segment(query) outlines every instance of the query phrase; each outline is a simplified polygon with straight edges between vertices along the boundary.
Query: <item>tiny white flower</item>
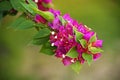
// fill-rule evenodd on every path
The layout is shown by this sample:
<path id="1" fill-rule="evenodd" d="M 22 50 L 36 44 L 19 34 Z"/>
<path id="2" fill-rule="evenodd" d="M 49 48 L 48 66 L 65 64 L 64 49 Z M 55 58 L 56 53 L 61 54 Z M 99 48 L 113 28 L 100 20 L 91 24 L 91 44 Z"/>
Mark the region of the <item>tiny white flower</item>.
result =
<path id="1" fill-rule="evenodd" d="M 72 58 L 71 62 L 74 63 L 74 60 Z"/>
<path id="2" fill-rule="evenodd" d="M 63 53 L 62 58 L 65 58 L 65 55 Z"/>
<path id="3" fill-rule="evenodd" d="M 38 0 L 35 0 L 36 3 L 38 3 Z"/>
<path id="4" fill-rule="evenodd" d="M 53 37 L 56 39 L 57 39 L 57 36 Z"/>
<path id="5" fill-rule="evenodd" d="M 51 46 L 54 46 L 54 43 L 52 43 Z"/>
<path id="6" fill-rule="evenodd" d="M 54 35 L 55 33 L 56 32 L 52 31 L 51 34 Z"/>

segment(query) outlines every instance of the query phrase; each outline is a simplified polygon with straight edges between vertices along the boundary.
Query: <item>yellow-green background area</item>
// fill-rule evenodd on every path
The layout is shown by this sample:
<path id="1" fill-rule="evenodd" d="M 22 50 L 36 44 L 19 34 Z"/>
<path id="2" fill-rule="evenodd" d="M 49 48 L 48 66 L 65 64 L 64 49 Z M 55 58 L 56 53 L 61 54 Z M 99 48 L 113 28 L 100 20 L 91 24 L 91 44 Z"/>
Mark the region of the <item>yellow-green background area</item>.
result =
<path id="1" fill-rule="evenodd" d="M 57 9 L 61 10 L 62 14 L 69 13 L 71 16 L 73 18 L 92 28 L 93 30 L 97 32 L 99 39 L 103 39 L 104 40 L 103 47 L 104 52 L 101 58 L 95 62 L 94 61 L 90 67 L 85 63 L 82 68 L 79 74 L 74 73 L 69 67 L 65 67 L 61 62 L 60 59 L 55 58 L 54 56 L 50 56 L 43 54 L 39 53 L 40 46 L 37 46 L 30 44 L 32 37 L 36 32 L 35 29 L 23 30 L 19 30 L 17 31 L 13 29 L 7 29 L 8 25 L 17 17 L 7 16 L 2 20 L 2 22 L 0 28 L 0 80 L 120 80 L 120 1 L 118 0 L 53 0 L 54 6 Z"/>

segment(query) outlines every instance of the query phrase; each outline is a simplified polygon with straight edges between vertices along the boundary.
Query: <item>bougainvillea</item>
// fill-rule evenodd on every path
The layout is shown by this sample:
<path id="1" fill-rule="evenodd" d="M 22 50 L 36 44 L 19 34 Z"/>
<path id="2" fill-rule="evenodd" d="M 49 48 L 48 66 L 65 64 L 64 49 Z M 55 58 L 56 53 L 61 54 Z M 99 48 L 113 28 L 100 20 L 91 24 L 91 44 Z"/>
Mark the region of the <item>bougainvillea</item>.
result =
<path id="1" fill-rule="evenodd" d="M 56 57 L 61 59 L 62 63 L 66 66 L 72 66 L 72 69 L 76 71 L 77 72 L 79 72 L 80 69 L 82 64 L 86 62 L 90 65 L 92 61 L 96 61 L 101 55 L 101 52 L 103 52 L 102 47 L 102 43 L 103 41 L 98 39 L 96 32 L 95 33 L 92 29 L 81 23 L 78 23 L 75 19 L 71 18 L 69 14 L 67 14 L 61 15 L 61 12 L 50 7 L 52 5 L 52 1 L 50 0 L 23 0 L 16 2 L 14 0 L 10 0 L 11 6 L 15 11 L 21 11 L 22 13 L 22 14 L 16 21 L 12 23 L 11 27 L 13 27 L 17 29 L 23 29 L 36 28 L 38 32 L 33 38 L 33 44 L 40 45 L 42 45 L 41 48 L 40 52 L 46 54 L 50 55 L 54 55 Z M 2 2 L 6 3 L 5 1 Z M 8 11 L 11 10 L 10 8 Z M 9 2 L 8 0 L 7 3 Z M 19 8 L 20 7 L 22 8 Z M 25 24 L 27 25 L 24 25 Z"/>

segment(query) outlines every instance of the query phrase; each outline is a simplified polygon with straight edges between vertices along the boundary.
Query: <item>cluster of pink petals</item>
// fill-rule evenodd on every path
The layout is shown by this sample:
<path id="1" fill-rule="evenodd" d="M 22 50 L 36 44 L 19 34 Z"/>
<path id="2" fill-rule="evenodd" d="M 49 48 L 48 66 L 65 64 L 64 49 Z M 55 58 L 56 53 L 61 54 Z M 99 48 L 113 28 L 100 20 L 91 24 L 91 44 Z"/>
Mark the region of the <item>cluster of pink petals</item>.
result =
<path id="1" fill-rule="evenodd" d="M 76 62 L 77 61 L 79 61 L 81 64 L 85 62 L 85 60 L 82 56 L 83 53 L 86 53 L 94 55 L 93 56 L 93 60 L 97 60 L 101 55 L 101 53 L 99 53 L 93 54 L 88 50 L 89 40 L 89 39 L 96 33 L 91 30 L 91 29 L 84 25 L 80 23 L 79 25 L 78 22 L 70 17 L 69 14 L 64 14 L 66 15 L 62 16 L 65 21 L 66 21 L 65 25 L 63 25 L 60 19 L 60 12 L 55 10 L 52 10 L 53 15 L 54 13 L 55 18 L 52 23 L 49 23 L 49 26 L 54 30 L 51 33 L 50 38 L 51 46 L 55 46 L 57 47 L 55 51 L 55 56 L 62 59 L 63 64 L 66 65 L 66 66 Z M 83 35 L 82 39 L 85 39 L 87 42 L 87 47 L 85 48 L 83 48 L 81 44 L 76 41 L 76 36 L 73 29 L 76 28 L 79 33 L 80 31 Z M 72 48 L 75 47 L 77 52 L 78 52 L 78 57 L 76 58 L 72 58 L 66 55 L 68 51 Z M 97 40 L 94 42 L 92 42 L 92 47 L 96 47 L 101 48 L 102 46 L 102 40 Z"/>

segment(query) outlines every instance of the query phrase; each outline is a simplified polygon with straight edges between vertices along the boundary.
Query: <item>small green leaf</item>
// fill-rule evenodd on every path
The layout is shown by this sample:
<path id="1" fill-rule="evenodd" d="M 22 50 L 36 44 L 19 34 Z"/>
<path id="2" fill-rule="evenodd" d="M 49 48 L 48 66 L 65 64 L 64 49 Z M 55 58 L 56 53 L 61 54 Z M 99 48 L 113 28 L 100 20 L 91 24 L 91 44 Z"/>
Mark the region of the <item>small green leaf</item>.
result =
<path id="1" fill-rule="evenodd" d="M 76 36 L 76 40 L 78 43 L 81 38 L 82 40 L 83 34 L 82 33 L 77 31 L 75 27 L 74 30 Z"/>
<path id="2" fill-rule="evenodd" d="M 87 42 L 85 39 L 80 39 L 82 40 L 79 40 L 83 48 L 86 48 Z"/>
<path id="3" fill-rule="evenodd" d="M 94 35 L 90 38 L 89 42 L 91 43 L 96 41 L 97 40 L 96 33 L 94 33 Z"/>
<path id="4" fill-rule="evenodd" d="M 93 58 L 92 54 L 84 53 L 83 52 L 82 57 L 87 61 L 88 65 L 90 65 L 93 59 Z"/>
<path id="5" fill-rule="evenodd" d="M 38 38 L 42 38 L 50 35 L 50 30 L 47 28 L 43 28 L 45 29 L 41 29 L 34 37 L 35 39 Z"/>
<path id="6" fill-rule="evenodd" d="M 21 5 L 25 8 L 24 9 L 33 15 L 35 15 L 35 13 L 31 7 L 31 5 L 30 4 L 22 3 L 21 1 Z"/>
<path id="7" fill-rule="evenodd" d="M 71 68 L 76 72 L 79 73 L 80 70 L 82 66 L 79 61 L 74 62 L 76 63 L 71 64 Z"/>
<path id="8" fill-rule="evenodd" d="M 66 22 L 63 18 L 62 16 L 59 16 L 60 21 L 62 24 L 64 26 Z"/>
<path id="9" fill-rule="evenodd" d="M 44 28 L 49 27 L 46 25 L 41 23 L 37 23 L 36 25 L 35 23 L 35 26 L 41 28 L 41 29 Z"/>
<path id="10" fill-rule="evenodd" d="M 44 44 L 41 49 L 40 52 L 44 54 L 50 55 L 54 55 L 55 53 L 54 54 L 55 47 L 52 47 L 50 43 L 51 42 L 48 42 Z"/>
<path id="11" fill-rule="evenodd" d="M 73 47 L 67 52 L 66 56 L 68 56 L 72 58 L 77 58 L 78 57 L 78 53 L 75 47 Z"/>
<path id="12" fill-rule="evenodd" d="M 13 8 L 19 11 L 25 11 L 24 7 L 20 4 L 22 3 L 26 3 L 26 1 L 24 0 L 16 0 L 18 1 L 14 0 L 10 0 L 11 4 L 12 4 Z"/>
<path id="13" fill-rule="evenodd" d="M 0 3 L 0 11 L 7 11 L 11 9 L 12 9 L 12 5 L 8 2 L 10 1 L 3 1 L 1 2 Z"/>
<path id="14" fill-rule="evenodd" d="M 17 28 L 17 29 L 21 29 L 21 30 L 25 29 L 29 29 L 34 27 L 34 22 L 29 20 L 25 20 L 27 21 L 23 21 Z"/>
<path id="15" fill-rule="evenodd" d="M 33 15 L 35 15 L 36 14 L 33 9 L 38 9 L 37 4 L 31 0 L 28 0 L 28 4 L 27 4 L 23 2 L 20 3 L 24 8 L 25 9 Z"/>
<path id="16" fill-rule="evenodd" d="M 27 29 L 33 28 L 35 23 L 33 21 L 29 20 L 26 20 L 24 21 L 18 25 L 16 29 L 22 29 L 20 30 Z"/>
<path id="17" fill-rule="evenodd" d="M 32 43 L 35 45 L 41 45 L 46 43 L 47 41 L 48 43 L 49 37 L 49 36 L 46 37 L 37 39 L 33 39 Z"/>
<path id="18" fill-rule="evenodd" d="M 24 17 L 20 17 L 16 19 L 10 26 L 11 28 L 15 28 L 26 19 Z"/>
<path id="19" fill-rule="evenodd" d="M 37 8 L 38 8 L 37 4 L 32 0 L 27 0 L 29 4 Z"/>
<path id="20" fill-rule="evenodd" d="M 25 19 L 24 17 L 20 17 L 16 19 L 16 20 L 9 26 L 18 30 L 29 29 L 29 28 L 33 28 L 35 23 L 33 21 Z"/>
<path id="21" fill-rule="evenodd" d="M 90 46 L 89 51 L 90 51 L 94 54 L 103 52 L 103 50 L 101 48 L 91 47 Z"/>

